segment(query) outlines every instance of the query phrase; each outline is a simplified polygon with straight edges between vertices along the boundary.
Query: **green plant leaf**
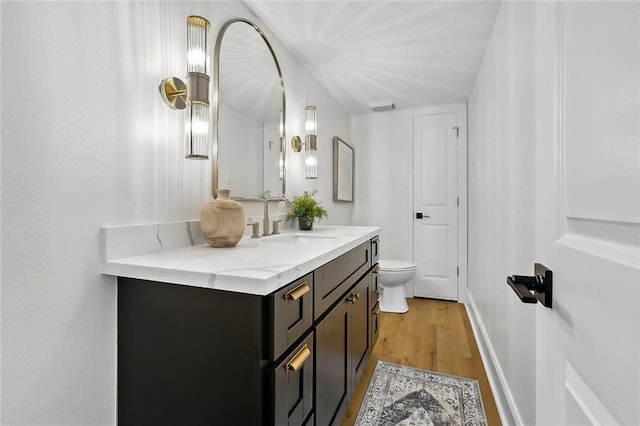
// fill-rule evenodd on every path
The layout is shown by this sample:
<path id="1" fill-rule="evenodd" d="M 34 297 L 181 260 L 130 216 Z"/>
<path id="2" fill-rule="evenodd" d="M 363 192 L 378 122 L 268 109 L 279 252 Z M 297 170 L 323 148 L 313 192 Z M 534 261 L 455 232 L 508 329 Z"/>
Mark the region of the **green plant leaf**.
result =
<path id="1" fill-rule="evenodd" d="M 291 206 L 287 214 L 287 219 L 291 219 L 301 217 L 307 218 L 307 219 L 312 221 L 316 219 L 320 219 L 328 217 L 328 214 L 325 208 L 312 197 L 316 191 L 313 191 L 294 198 L 291 204 Z"/>

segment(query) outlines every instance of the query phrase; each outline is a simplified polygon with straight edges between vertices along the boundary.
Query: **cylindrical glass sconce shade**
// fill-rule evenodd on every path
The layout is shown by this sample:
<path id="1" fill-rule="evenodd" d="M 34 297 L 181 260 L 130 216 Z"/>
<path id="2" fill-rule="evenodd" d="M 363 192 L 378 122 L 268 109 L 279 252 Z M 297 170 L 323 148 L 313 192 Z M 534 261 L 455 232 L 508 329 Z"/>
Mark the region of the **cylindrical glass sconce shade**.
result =
<path id="1" fill-rule="evenodd" d="M 312 149 L 306 151 L 305 166 L 305 175 L 307 179 L 317 179 L 317 150 L 310 150 Z"/>
<path id="2" fill-rule="evenodd" d="M 281 108 L 279 118 L 279 139 L 280 143 L 279 166 L 279 179 L 282 180 L 284 179 L 284 153 L 285 148 L 284 127 L 284 112 Z"/>
<path id="3" fill-rule="evenodd" d="M 312 106 L 306 106 L 305 109 L 305 129 L 306 135 L 317 135 L 316 111 L 316 107 Z"/>
<path id="4" fill-rule="evenodd" d="M 308 179 L 316 179 L 318 175 L 317 170 L 318 170 L 317 159 L 317 130 L 316 111 L 316 107 L 312 106 L 306 106 L 305 110 L 305 177 Z"/>
<path id="5" fill-rule="evenodd" d="M 185 131 L 186 129 L 186 151 L 185 158 L 192 159 L 209 159 L 209 105 L 197 102 L 190 102 L 187 107 L 187 113 Z"/>
<path id="6" fill-rule="evenodd" d="M 284 112 L 281 108 L 279 116 L 279 134 L 280 138 L 283 138 L 284 136 Z"/>
<path id="7" fill-rule="evenodd" d="M 208 32 L 210 25 L 209 21 L 199 16 L 189 16 L 187 19 L 187 73 L 195 72 L 208 74 L 208 61 L 207 52 Z"/>

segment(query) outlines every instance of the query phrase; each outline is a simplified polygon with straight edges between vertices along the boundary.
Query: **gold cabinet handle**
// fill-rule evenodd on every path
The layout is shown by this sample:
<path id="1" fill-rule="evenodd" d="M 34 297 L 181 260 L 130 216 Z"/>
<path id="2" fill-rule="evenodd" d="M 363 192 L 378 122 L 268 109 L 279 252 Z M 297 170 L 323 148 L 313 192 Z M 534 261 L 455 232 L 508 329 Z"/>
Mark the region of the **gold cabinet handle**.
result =
<path id="1" fill-rule="evenodd" d="M 352 294 L 345 300 L 348 302 L 352 302 L 350 303 L 355 304 L 358 299 L 359 299 L 360 295 L 359 291 L 358 293 L 354 294 Z"/>
<path id="2" fill-rule="evenodd" d="M 300 285 L 291 290 L 285 294 L 285 299 L 287 300 L 294 301 L 298 299 L 308 292 L 310 291 L 310 287 L 305 280 Z"/>
<path id="3" fill-rule="evenodd" d="M 311 353 L 309 349 L 306 344 L 292 357 L 292 359 L 286 364 L 285 369 L 287 371 L 298 371 L 308 357 Z"/>

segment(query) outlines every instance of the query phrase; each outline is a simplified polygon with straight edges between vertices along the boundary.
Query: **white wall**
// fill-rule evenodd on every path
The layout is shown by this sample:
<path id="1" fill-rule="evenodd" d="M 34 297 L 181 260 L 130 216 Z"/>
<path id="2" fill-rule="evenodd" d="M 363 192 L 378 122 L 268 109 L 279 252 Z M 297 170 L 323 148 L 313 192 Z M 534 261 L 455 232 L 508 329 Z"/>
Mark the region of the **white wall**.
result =
<path id="1" fill-rule="evenodd" d="M 406 117 L 407 111 L 391 111 L 387 112 L 356 115 L 351 120 L 353 139 L 349 141 L 355 148 L 355 184 L 353 221 L 354 225 L 382 225 L 381 238 L 381 258 L 413 260 L 413 154 L 413 144 L 406 131 L 407 124 Z"/>
<path id="2" fill-rule="evenodd" d="M 158 84 L 164 77 L 185 75 L 185 17 L 196 13 L 211 20 L 211 41 L 226 20 L 237 17 L 254 18 L 241 3 L 149 2 L 1 2 L 2 77 L 2 159 L 1 178 L 2 236 L 2 358 L 1 423 L 6 424 L 115 424 L 116 334 L 116 280 L 99 274 L 100 251 L 99 232 L 101 226 L 198 219 L 201 205 L 210 199 L 210 163 L 183 160 L 183 124 L 178 113 L 167 108 L 158 95 Z M 307 189 L 316 189 L 330 214 L 329 223 L 349 223 L 352 204 L 334 205 L 331 200 L 331 138 L 337 134 L 349 138 L 349 117 L 326 92 L 318 87 L 276 40 L 272 40 L 283 70 L 288 92 L 287 135 L 302 134 L 304 105 L 318 105 L 320 179 L 306 182 L 301 177 L 302 154 L 289 155 L 292 170 L 288 177 L 289 195 L 296 195 Z"/>
<path id="3" fill-rule="evenodd" d="M 287 154 L 287 194 L 291 196 L 301 195 L 305 191 L 317 191 L 315 197 L 327 208 L 329 216 L 319 224 L 338 224 L 342 225 L 351 224 L 352 214 L 355 203 L 333 202 L 333 136 L 339 136 L 345 140 L 349 141 L 351 136 L 350 118 L 336 100 L 317 84 L 308 84 L 314 80 L 307 72 L 300 72 L 300 79 L 291 83 L 291 79 L 287 79 L 287 91 L 293 90 L 302 95 L 287 97 L 288 122 L 287 128 L 292 130 L 288 131 Z M 293 153 L 289 142 L 294 135 L 300 135 L 304 140 L 304 108 L 308 105 L 317 106 L 317 116 L 318 130 L 317 141 L 318 179 L 304 179 L 304 150 L 299 153 Z"/>
<path id="4" fill-rule="evenodd" d="M 534 68 L 534 3 L 502 3 L 483 62 L 469 100 L 468 173 L 469 179 L 468 292 L 471 311 L 476 314 L 485 338 L 489 353 L 493 356 L 498 371 L 488 371 L 505 390 L 507 401 L 518 423 L 535 424 L 535 305 L 523 305 L 506 283 L 506 276 L 512 274 L 531 275 L 535 259 L 535 175 Z"/>

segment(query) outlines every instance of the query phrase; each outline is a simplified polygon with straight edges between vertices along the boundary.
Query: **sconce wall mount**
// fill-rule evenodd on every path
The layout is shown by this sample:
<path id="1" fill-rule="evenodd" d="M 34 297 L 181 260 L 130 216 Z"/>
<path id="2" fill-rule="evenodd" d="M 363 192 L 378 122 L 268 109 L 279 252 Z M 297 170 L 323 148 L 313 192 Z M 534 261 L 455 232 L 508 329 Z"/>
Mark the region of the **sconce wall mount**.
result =
<path id="1" fill-rule="evenodd" d="M 301 138 L 297 135 L 293 137 L 291 143 L 293 151 L 297 153 L 301 151 L 302 149 L 303 144 Z"/>
<path id="2" fill-rule="evenodd" d="M 174 77 L 170 77 L 162 80 L 159 89 L 163 100 L 168 107 L 175 110 L 181 110 L 186 108 L 187 94 L 187 86 L 181 79 Z"/>
<path id="3" fill-rule="evenodd" d="M 317 151 L 317 135 L 305 135 L 305 141 L 303 145 L 302 139 L 298 136 L 293 136 L 291 143 L 294 152 L 301 152 L 303 146 L 304 144 L 305 151 L 312 149 Z"/>

